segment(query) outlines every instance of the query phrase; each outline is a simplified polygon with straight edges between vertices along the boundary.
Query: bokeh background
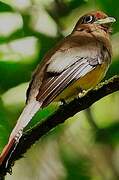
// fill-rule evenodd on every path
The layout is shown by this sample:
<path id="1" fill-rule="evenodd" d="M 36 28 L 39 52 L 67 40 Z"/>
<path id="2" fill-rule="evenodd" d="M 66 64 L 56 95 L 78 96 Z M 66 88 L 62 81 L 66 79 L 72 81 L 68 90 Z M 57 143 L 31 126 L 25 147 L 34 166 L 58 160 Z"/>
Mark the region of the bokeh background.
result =
<path id="1" fill-rule="evenodd" d="M 113 26 L 112 40 L 113 50 L 113 60 L 105 79 L 107 79 L 119 73 L 119 0 L 0 0 L 0 153 L 8 140 L 8 138 L 10 133 L 15 124 L 17 119 L 25 104 L 25 95 L 31 76 L 32 72 L 36 66 L 41 60 L 45 53 L 55 45 L 60 39 L 69 34 L 77 21 L 81 15 L 91 10 L 102 10 L 111 16 L 115 17 L 117 21 Z M 7 175 L 6 180 L 14 180 L 19 179 L 28 180 L 32 179 L 33 180 L 119 180 L 119 92 L 117 92 L 104 98 L 97 102 L 89 109 L 77 114 L 61 125 L 54 129 L 28 150 L 24 157 L 15 163 L 12 175 Z M 54 111 L 57 108 L 53 104 L 37 114 L 30 124 L 27 129 L 31 128 Z"/>

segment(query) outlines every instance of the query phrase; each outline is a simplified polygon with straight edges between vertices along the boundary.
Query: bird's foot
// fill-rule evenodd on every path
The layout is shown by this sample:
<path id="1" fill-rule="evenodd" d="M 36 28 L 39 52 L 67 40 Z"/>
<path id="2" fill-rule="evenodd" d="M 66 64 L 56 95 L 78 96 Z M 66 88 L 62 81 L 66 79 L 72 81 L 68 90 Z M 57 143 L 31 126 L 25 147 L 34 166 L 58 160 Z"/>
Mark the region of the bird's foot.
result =
<path id="1" fill-rule="evenodd" d="M 64 105 L 66 104 L 66 101 L 63 99 L 61 99 L 61 104 Z"/>
<path id="2" fill-rule="evenodd" d="M 61 106 L 63 106 L 67 105 L 67 104 L 66 100 L 62 99 L 60 100 L 61 102 Z"/>
<path id="3" fill-rule="evenodd" d="M 84 90 L 81 89 L 80 93 L 78 95 L 79 99 L 80 98 L 85 95 L 85 93 L 88 91 Z"/>

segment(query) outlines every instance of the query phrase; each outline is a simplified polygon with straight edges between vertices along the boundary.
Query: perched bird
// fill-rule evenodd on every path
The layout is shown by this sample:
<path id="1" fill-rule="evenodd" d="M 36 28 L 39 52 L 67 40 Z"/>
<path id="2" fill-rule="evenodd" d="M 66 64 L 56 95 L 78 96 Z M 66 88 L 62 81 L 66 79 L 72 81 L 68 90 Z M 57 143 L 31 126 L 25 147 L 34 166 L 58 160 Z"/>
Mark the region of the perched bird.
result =
<path id="1" fill-rule="evenodd" d="M 110 36 L 110 27 L 111 23 L 115 22 L 115 18 L 109 17 L 104 13 L 99 11 L 95 12 L 91 12 L 81 17 L 74 28 L 70 35 L 66 37 L 60 42 L 51 50 L 47 53 L 33 75 L 32 80 L 27 91 L 27 101 L 26 105 L 17 122 L 16 125 L 10 135 L 8 143 L 3 150 L 0 156 L 0 163 L 1 165 L 12 147 L 18 144 L 20 138 L 21 138 L 23 130 L 27 125 L 38 110 L 47 106 L 53 101 L 59 101 L 63 98 L 65 100 L 78 95 L 81 90 L 86 90 L 90 88 L 94 88 L 103 78 L 108 68 L 111 61 L 112 49 L 109 34 Z"/>

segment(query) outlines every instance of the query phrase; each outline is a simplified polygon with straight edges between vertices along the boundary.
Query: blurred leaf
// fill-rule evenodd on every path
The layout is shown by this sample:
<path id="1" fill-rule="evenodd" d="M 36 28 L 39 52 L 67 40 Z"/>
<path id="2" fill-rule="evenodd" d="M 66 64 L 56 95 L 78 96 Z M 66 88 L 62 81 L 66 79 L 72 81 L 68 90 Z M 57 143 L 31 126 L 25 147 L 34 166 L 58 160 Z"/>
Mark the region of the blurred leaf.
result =
<path id="1" fill-rule="evenodd" d="M 88 160 L 81 156 L 79 158 L 77 153 L 77 155 L 72 154 L 74 153 L 69 151 L 71 150 L 68 150 L 68 151 L 64 149 L 61 154 L 61 157 L 62 161 L 67 173 L 66 178 L 65 180 L 89 180 L 91 179 L 90 172 L 90 164 Z"/>
<path id="2" fill-rule="evenodd" d="M 6 44 L 5 43 L 0 45 L 0 61 L 7 62 L 19 62 L 25 64 L 29 64 L 33 63 L 33 60 L 37 58 L 39 51 L 38 43 L 37 38 L 33 37 L 26 37 L 24 38 L 20 38 L 16 40 L 14 40 Z"/>
<path id="3" fill-rule="evenodd" d="M 13 11 L 12 7 L 11 7 L 7 4 L 0 1 L 0 12 L 8 12 L 9 10 L 9 12 Z"/>
<path id="4" fill-rule="evenodd" d="M 33 60 L 36 60 L 37 59 L 39 51 L 39 49 L 37 46 L 37 42 L 36 38 L 30 37 L 26 37 L 28 38 L 24 38 L 17 40 L 13 41 L 7 44 L 4 44 L 0 45 L 0 87 L 1 91 L 4 91 L 23 82 L 30 81 L 31 77 L 31 72 L 35 66 L 33 65 L 37 63 Z"/>
<path id="5" fill-rule="evenodd" d="M 91 110 L 93 118 L 98 127 L 101 128 L 107 127 L 115 122 L 113 121 L 116 120 L 117 120 L 119 116 L 118 105 L 119 107 L 119 92 L 116 92 L 112 94 L 106 97 L 105 97 L 91 106 Z"/>
<path id="6" fill-rule="evenodd" d="M 13 33 L 19 29 L 22 28 L 23 24 L 22 18 L 20 14 L 19 13 L 3 12 L 1 13 L 0 14 L 0 37 L 8 37 Z"/>
<path id="7" fill-rule="evenodd" d="M 30 23 L 31 29 L 32 29 L 36 31 L 46 35 L 46 36 L 57 37 L 57 25 L 56 23 L 44 8 L 38 7 L 40 8 L 36 7 L 38 8 L 34 8 L 32 11 L 32 13 Z"/>
<path id="8" fill-rule="evenodd" d="M 108 127 L 100 129 L 96 132 L 96 141 L 102 143 L 114 145 L 119 144 L 119 123 L 117 123 L 119 122 L 115 123 Z"/>
<path id="9" fill-rule="evenodd" d="M 10 89 L 1 96 L 3 102 L 5 107 L 8 109 L 12 109 L 14 111 L 20 107 L 22 107 L 25 103 L 26 95 L 26 91 L 28 87 L 28 84 L 30 83 L 25 83 L 21 84 L 17 86 Z"/>

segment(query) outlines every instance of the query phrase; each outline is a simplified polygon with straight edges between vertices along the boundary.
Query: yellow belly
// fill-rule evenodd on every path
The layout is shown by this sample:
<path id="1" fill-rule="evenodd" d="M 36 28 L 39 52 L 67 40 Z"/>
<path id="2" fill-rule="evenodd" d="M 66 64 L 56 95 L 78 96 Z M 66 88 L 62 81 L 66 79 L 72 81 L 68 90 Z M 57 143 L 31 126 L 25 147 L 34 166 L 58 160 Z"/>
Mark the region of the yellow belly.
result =
<path id="1" fill-rule="evenodd" d="M 103 65 L 98 65 L 97 68 L 88 73 L 83 77 L 78 80 L 74 83 L 72 84 L 61 93 L 55 100 L 56 101 L 58 101 L 62 99 L 67 99 L 72 98 L 78 95 L 81 91 L 81 90 L 85 90 L 94 88 L 103 78 L 106 72 L 107 68 L 107 64 L 101 64 Z"/>

